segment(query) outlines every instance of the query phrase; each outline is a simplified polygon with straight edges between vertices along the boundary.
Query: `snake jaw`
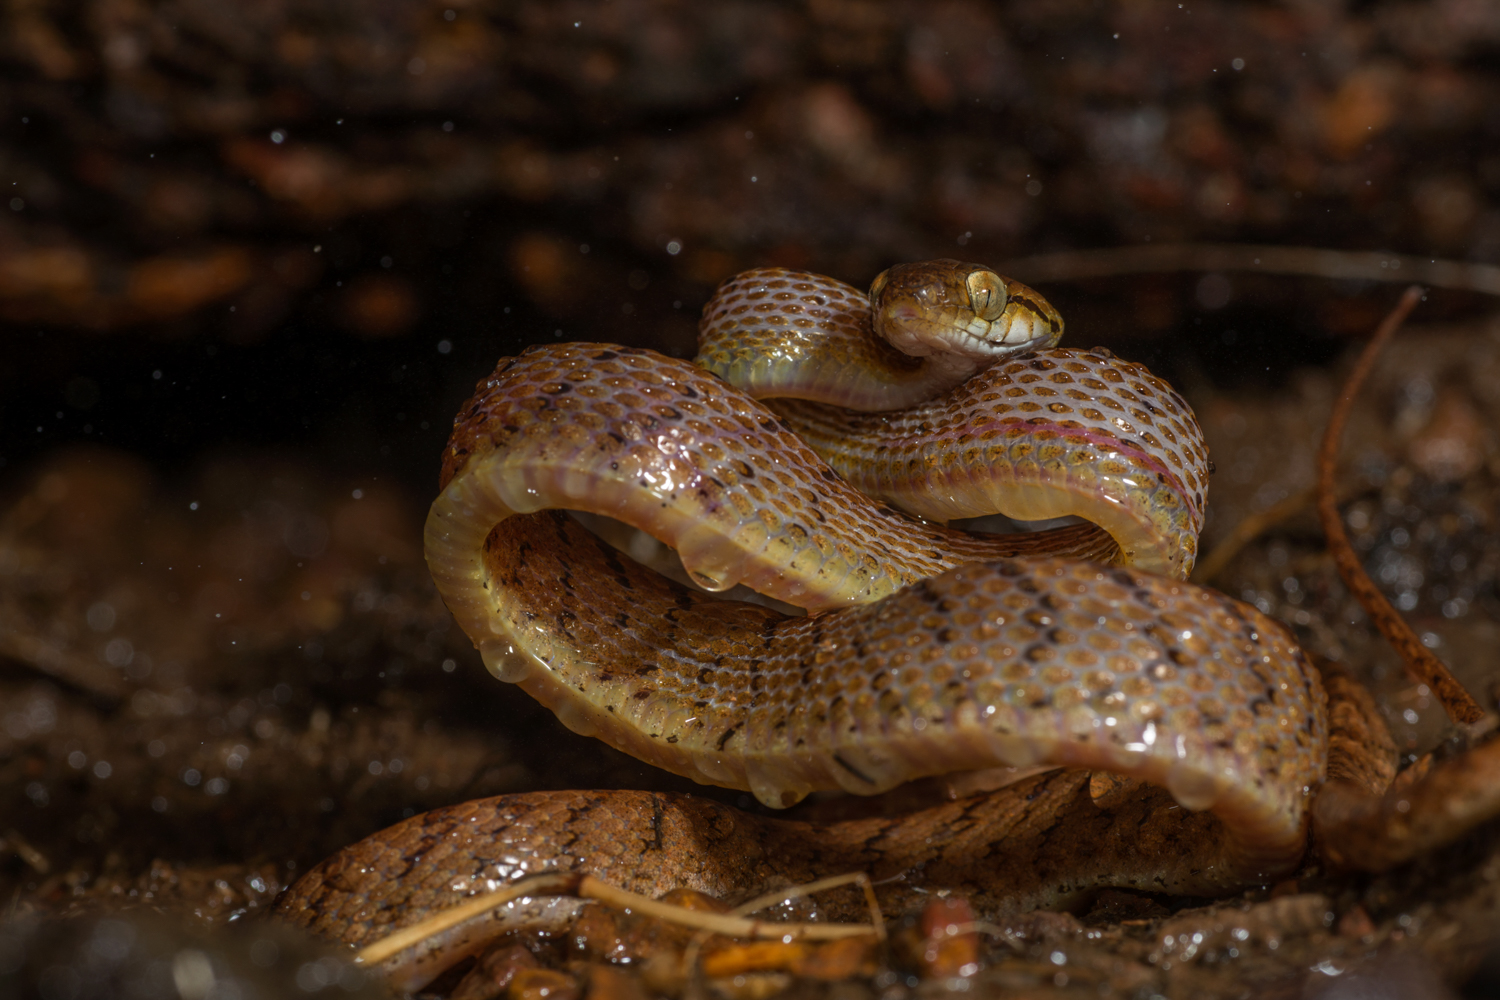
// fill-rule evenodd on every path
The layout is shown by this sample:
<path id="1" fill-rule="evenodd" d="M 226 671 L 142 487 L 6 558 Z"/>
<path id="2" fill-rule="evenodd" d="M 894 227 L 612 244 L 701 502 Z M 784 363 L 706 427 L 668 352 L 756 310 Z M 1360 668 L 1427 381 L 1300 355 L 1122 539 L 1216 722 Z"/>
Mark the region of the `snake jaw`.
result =
<path id="1" fill-rule="evenodd" d="M 1062 336 L 1063 324 L 1055 309 L 1033 290 L 979 265 L 946 260 L 890 267 L 871 283 L 870 298 L 874 331 L 896 349 L 908 355 L 939 360 L 950 355 L 976 370 L 1005 358 L 1054 346 Z M 948 361 L 945 366 L 958 371 L 962 366 L 957 361 Z"/>

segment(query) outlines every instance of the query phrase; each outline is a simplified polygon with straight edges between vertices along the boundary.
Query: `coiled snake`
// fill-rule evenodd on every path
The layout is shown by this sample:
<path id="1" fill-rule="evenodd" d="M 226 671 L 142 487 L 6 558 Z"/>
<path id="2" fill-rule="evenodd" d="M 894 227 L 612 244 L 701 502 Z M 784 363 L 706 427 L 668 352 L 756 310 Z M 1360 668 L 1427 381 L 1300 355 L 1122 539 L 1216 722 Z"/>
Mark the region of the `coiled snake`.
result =
<path id="1" fill-rule="evenodd" d="M 869 300 L 847 285 L 800 272 L 760 269 L 729 280 L 706 308 L 698 365 L 639 349 L 597 344 L 543 345 L 502 361 L 457 417 L 425 535 L 429 564 L 442 596 L 497 678 L 519 684 L 568 724 L 653 764 L 707 783 L 750 790 L 765 804 L 786 807 L 816 788 L 875 793 L 915 777 L 1003 764 L 1102 769 L 1162 786 L 1187 810 L 1209 810 L 1221 821 L 1222 843 L 1177 891 L 1244 885 L 1287 871 L 1304 850 L 1306 799 L 1321 779 L 1328 731 L 1320 683 L 1285 630 L 1250 606 L 1182 581 L 1192 566 L 1207 484 L 1207 453 L 1191 410 L 1165 382 L 1105 351 L 1054 347 L 1062 324 L 1040 295 L 977 266 L 943 261 L 892 269 L 875 281 Z M 643 861 L 615 857 L 630 833 L 592 844 L 575 829 L 563 859 L 548 859 L 536 816 L 563 811 L 581 826 L 591 809 L 645 809 L 636 793 L 557 793 L 505 797 L 450 810 L 443 824 L 393 827 L 389 863 L 419 839 L 424 883 L 439 897 L 555 865 L 598 869 L 628 882 Z M 800 617 L 686 588 L 639 566 L 582 530 L 563 509 L 605 514 L 673 545 L 692 579 L 711 592 L 740 584 L 815 613 Z M 973 536 L 939 522 L 997 511 L 1026 521 L 1077 514 L 1091 524 L 1028 534 Z M 340 906 L 326 870 L 282 905 L 328 915 Z M 362 904 L 360 929 L 335 928 L 349 941 L 406 916 L 375 913 L 385 904 Z M 701 814 L 726 839 L 727 807 L 671 801 L 671 815 Z M 932 329 L 983 358 L 932 354 Z M 451 839 L 463 880 L 429 855 Z M 888 338 L 925 357 L 910 357 L 867 335 L 872 317 Z M 873 388 L 852 390 L 851 368 L 873 372 Z M 666 834 L 660 797 L 653 822 L 658 848 Z M 844 863 L 861 863 L 849 845 L 827 848 Z M 763 833 L 781 821 L 745 819 Z M 802 397 L 761 403 L 750 395 Z"/>

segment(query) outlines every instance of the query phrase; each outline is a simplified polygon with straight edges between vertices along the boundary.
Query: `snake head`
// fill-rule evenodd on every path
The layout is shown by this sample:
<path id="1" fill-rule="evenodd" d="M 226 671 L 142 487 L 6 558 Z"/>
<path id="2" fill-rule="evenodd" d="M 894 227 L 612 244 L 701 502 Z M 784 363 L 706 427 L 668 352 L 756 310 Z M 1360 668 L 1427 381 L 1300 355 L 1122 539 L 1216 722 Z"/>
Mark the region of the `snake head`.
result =
<path id="1" fill-rule="evenodd" d="M 1022 283 L 1004 277 L 982 265 L 946 259 L 892 266 L 874 279 L 869 294 L 874 330 L 895 348 L 910 356 L 954 356 L 984 366 L 1003 358 L 1056 346 L 1064 330 L 1061 316 L 1041 295 Z"/>

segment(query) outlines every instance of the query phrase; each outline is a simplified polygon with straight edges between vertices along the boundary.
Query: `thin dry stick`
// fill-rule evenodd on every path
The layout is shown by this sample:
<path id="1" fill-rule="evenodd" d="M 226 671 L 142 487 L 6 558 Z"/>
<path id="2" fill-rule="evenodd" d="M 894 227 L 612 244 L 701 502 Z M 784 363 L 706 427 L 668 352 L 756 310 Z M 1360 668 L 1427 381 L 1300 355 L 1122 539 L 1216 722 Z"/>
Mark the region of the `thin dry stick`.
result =
<path id="1" fill-rule="evenodd" d="M 1342 578 L 1382 634 L 1398 651 L 1412 677 L 1428 686 L 1455 721 L 1469 725 L 1482 719 L 1485 713 L 1436 656 L 1424 644 L 1369 578 L 1346 535 L 1335 492 L 1335 473 L 1343 430 L 1357 393 L 1382 350 L 1424 294 L 1416 285 L 1409 287 L 1398 304 L 1384 320 L 1360 356 L 1335 405 L 1324 435 L 1319 458 L 1318 510 L 1330 552 Z"/>
<path id="2" fill-rule="evenodd" d="M 1317 488 L 1309 487 L 1282 499 L 1265 510 L 1247 515 L 1215 546 L 1195 568 L 1191 578 L 1196 582 L 1208 583 L 1220 573 L 1243 548 L 1264 532 L 1299 513 L 1314 501 Z"/>
<path id="3" fill-rule="evenodd" d="M 474 917 L 520 898 L 542 896 L 569 896 L 600 901 L 618 909 L 626 909 L 668 922 L 732 937 L 761 938 L 801 938 L 811 940 L 833 940 L 859 936 L 877 936 L 884 930 L 866 924 L 776 923 L 697 911 L 655 900 L 616 887 L 588 875 L 546 874 L 522 879 L 499 890 L 474 897 L 367 945 L 357 953 L 357 960 L 367 964 L 378 963 Z"/>
<path id="4" fill-rule="evenodd" d="M 1217 577 L 1244 548 L 1263 534 L 1298 515 L 1305 509 L 1316 505 L 1317 486 L 1313 485 L 1286 497 L 1264 510 L 1247 515 L 1197 564 L 1191 576 L 1193 583 L 1207 584 Z M 1346 486 L 1339 499 L 1340 504 L 1357 494 Z"/>
<path id="5" fill-rule="evenodd" d="M 762 895 L 744 903 L 730 911 L 732 916 L 742 917 L 787 900 L 809 896 L 818 892 L 852 883 L 859 884 L 863 889 L 871 913 L 874 935 L 881 944 L 888 939 L 883 917 L 874 893 L 874 884 L 866 873 L 856 872 L 832 876 Z M 689 943 L 682 956 L 682 967 L 697 976 L 701 970 L 699 965 L 702 948 L 714 932 L 702 929 Z"/>
<path id="6" fill-rule="evenodd" d="M 735 916 L 747 916 L 760 910 L 790 900 L 810 896 L 819 892 L 849 884 L 858 884 L 863 891 L 871 916 L 871 924 L 878 939 L 884 941 L 887 937 L 882 913 L 874 892 L 874 886 L 868 875 L 862 871 L 828 877 L 804 884 L 762 895 L 736 907 L 730 913 Z"/>
<path id="7" fill-rule="evenodd" d="M 702 912 L 654 900 L 610 885 L 590 876 L 583 876 L 578 893 L 579 897 L 595 899 L 621 909 L 627 909 L 669 922 L 726 936 L 762 939 L 804 938 L 810 940 L 835 940 L 858 936 L 876 936 L 875 926 L 864 924 L 810 923 L 785 923 L 750 920 L 742 917 Z"/>
<path id="8" fill-rule="evenodd" d="M 1380 252 L 1355 252 L 1316 248 L 1234 244 L 1166 244 L 1064 252 L 1021 258 L 1000 265 L 1001 272 L 1032 283 L 1176 271 L 1234 271 L 1387 282 L 1419 281 L 1427 285 L 1500 296 L 1500 268 L 1496 266 Z"/>
<path id="9" fill-rule="evenodd" d="M 367 964 L 376 964 L 474 917 L 517 899 L 536 896 L 576 895 L 581 876 L 565 874 L 544 874 L 523 879 L 495 891 L 477 896 L 377 940 L 361 949 L 355 960 Z"/>

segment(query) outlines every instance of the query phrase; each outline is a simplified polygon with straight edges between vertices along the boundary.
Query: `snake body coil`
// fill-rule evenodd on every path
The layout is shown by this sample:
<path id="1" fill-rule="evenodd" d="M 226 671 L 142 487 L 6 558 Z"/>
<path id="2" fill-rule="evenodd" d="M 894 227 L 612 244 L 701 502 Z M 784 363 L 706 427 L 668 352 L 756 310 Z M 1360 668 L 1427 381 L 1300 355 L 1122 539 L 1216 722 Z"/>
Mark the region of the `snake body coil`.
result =
<path id="1" fill-rule="evenodd" d="M 651 763 L 708 783 L 743 788 L 780 807 L 819 787 L 873 793 L 918 776 L 989 766 L 1047 764 L 1110 770 L 1165 786 L 1184 807 L 1214 810 L 1228 836 L 1221 867 L 1203 878 L 1226 887 L 1284 872 L 1302 853 L 1306 795 L 1321 779 L 1326 733 L 1322 694 L 1300 651 L 1280 627 L 1247 605 L 1179 581 L 1191 568 L 1206 486 L 1206 454 L 1193 416 L 1165 383 L 1105 352 L 1052 349 L 998 363 L 940 398 L 896 414 L 847 415 L 818 402 L 778 402 L 776 412 L 697 367 L 645 350 L 570 343 L 532 349 L 501 364 L 460 414 L 444 460 L 443 491 L 427 519 L 427 557 L 442 595 L 497 677 L 519 683 L 570 725 Z M 561 509 L 601 513 L 647 531 L 676 548 L 693 578 L 711 592 L 739 584 L 819 613 L 797 618 L 681 587 L 633 563 L 580 529 Z M 975 537 L 900 512 L 894 504 L 940 519 L 997 510 L 1027 519 L 1077 514 L 1097 524 L 1032 535 Z M 828 448 L 833 469 L 808 446 Z"/>
<path id="2" fill-rule="evenodd" d="M 997 765 L 1060 765 L 996 791 L 897 816 L 819 823 L 754 815 L 697 797 L 616 791 L 520 793 L 433 810 L 377 833 L 311 869 L 277 901 L 280 916 L 351 945 L 366 943 L 533 871 L 587 873 L 651 896 L 681 885 L 728 898 L 853 870 L 872 874 L 883 906 L 907 913 L 941 890 L 963 894 L 984 914 L 1075 904 L 1104 886 L 1204 896 L 1268 880 L 1294 867 L 1304 850 L 1307 795 L 1322 779 L 1330 739 L 1321 685 L 1288 634 L 1251 606 L 1188 584 L 1207 484 L 1207 455 L 1193 414 L 1165 382 L 1104 352 L 1053 349 L 1062 324 L 1040 295 L 976 266 L 942 261 L 890 270 L 873 284 L 871 300 L 828 278 L 771 268 L 732 278 L 706 307 L 699 367 L 644 350 L 593 344 L 547 345 L 502 361 L 458 416 L 426 527 L 426 556 L 441 594 L 496 676 L 520 684 L 572 726 L 675 773 L 750 791 L 777 807 L 820 787 L 874 793 L 912 777 Z M 415 989 L 498 933 L 528 923 L 564 927 L 577 901 L 540 899 L 478 915 L 387 960 L 382 967 L 404 989 Z M 633 562 L 582 528 L 566 509 L 608 515 L 674 545 L 700 590 L 677 584 Z M 973 536 L 933 521 L 997 510 L 1025 520 L 1076 514 L 1091 523 L 1032 534 Z M 815 613 L 800 617 L 715 596 L 738 582 Z M 872 329 L 925 357 L 916 361 L 869 340 Z M 874 382 L 850 388 L 850 375 L 875 365 Z M 1105 770 L 1162 786 L 1138 788 Z"/>

